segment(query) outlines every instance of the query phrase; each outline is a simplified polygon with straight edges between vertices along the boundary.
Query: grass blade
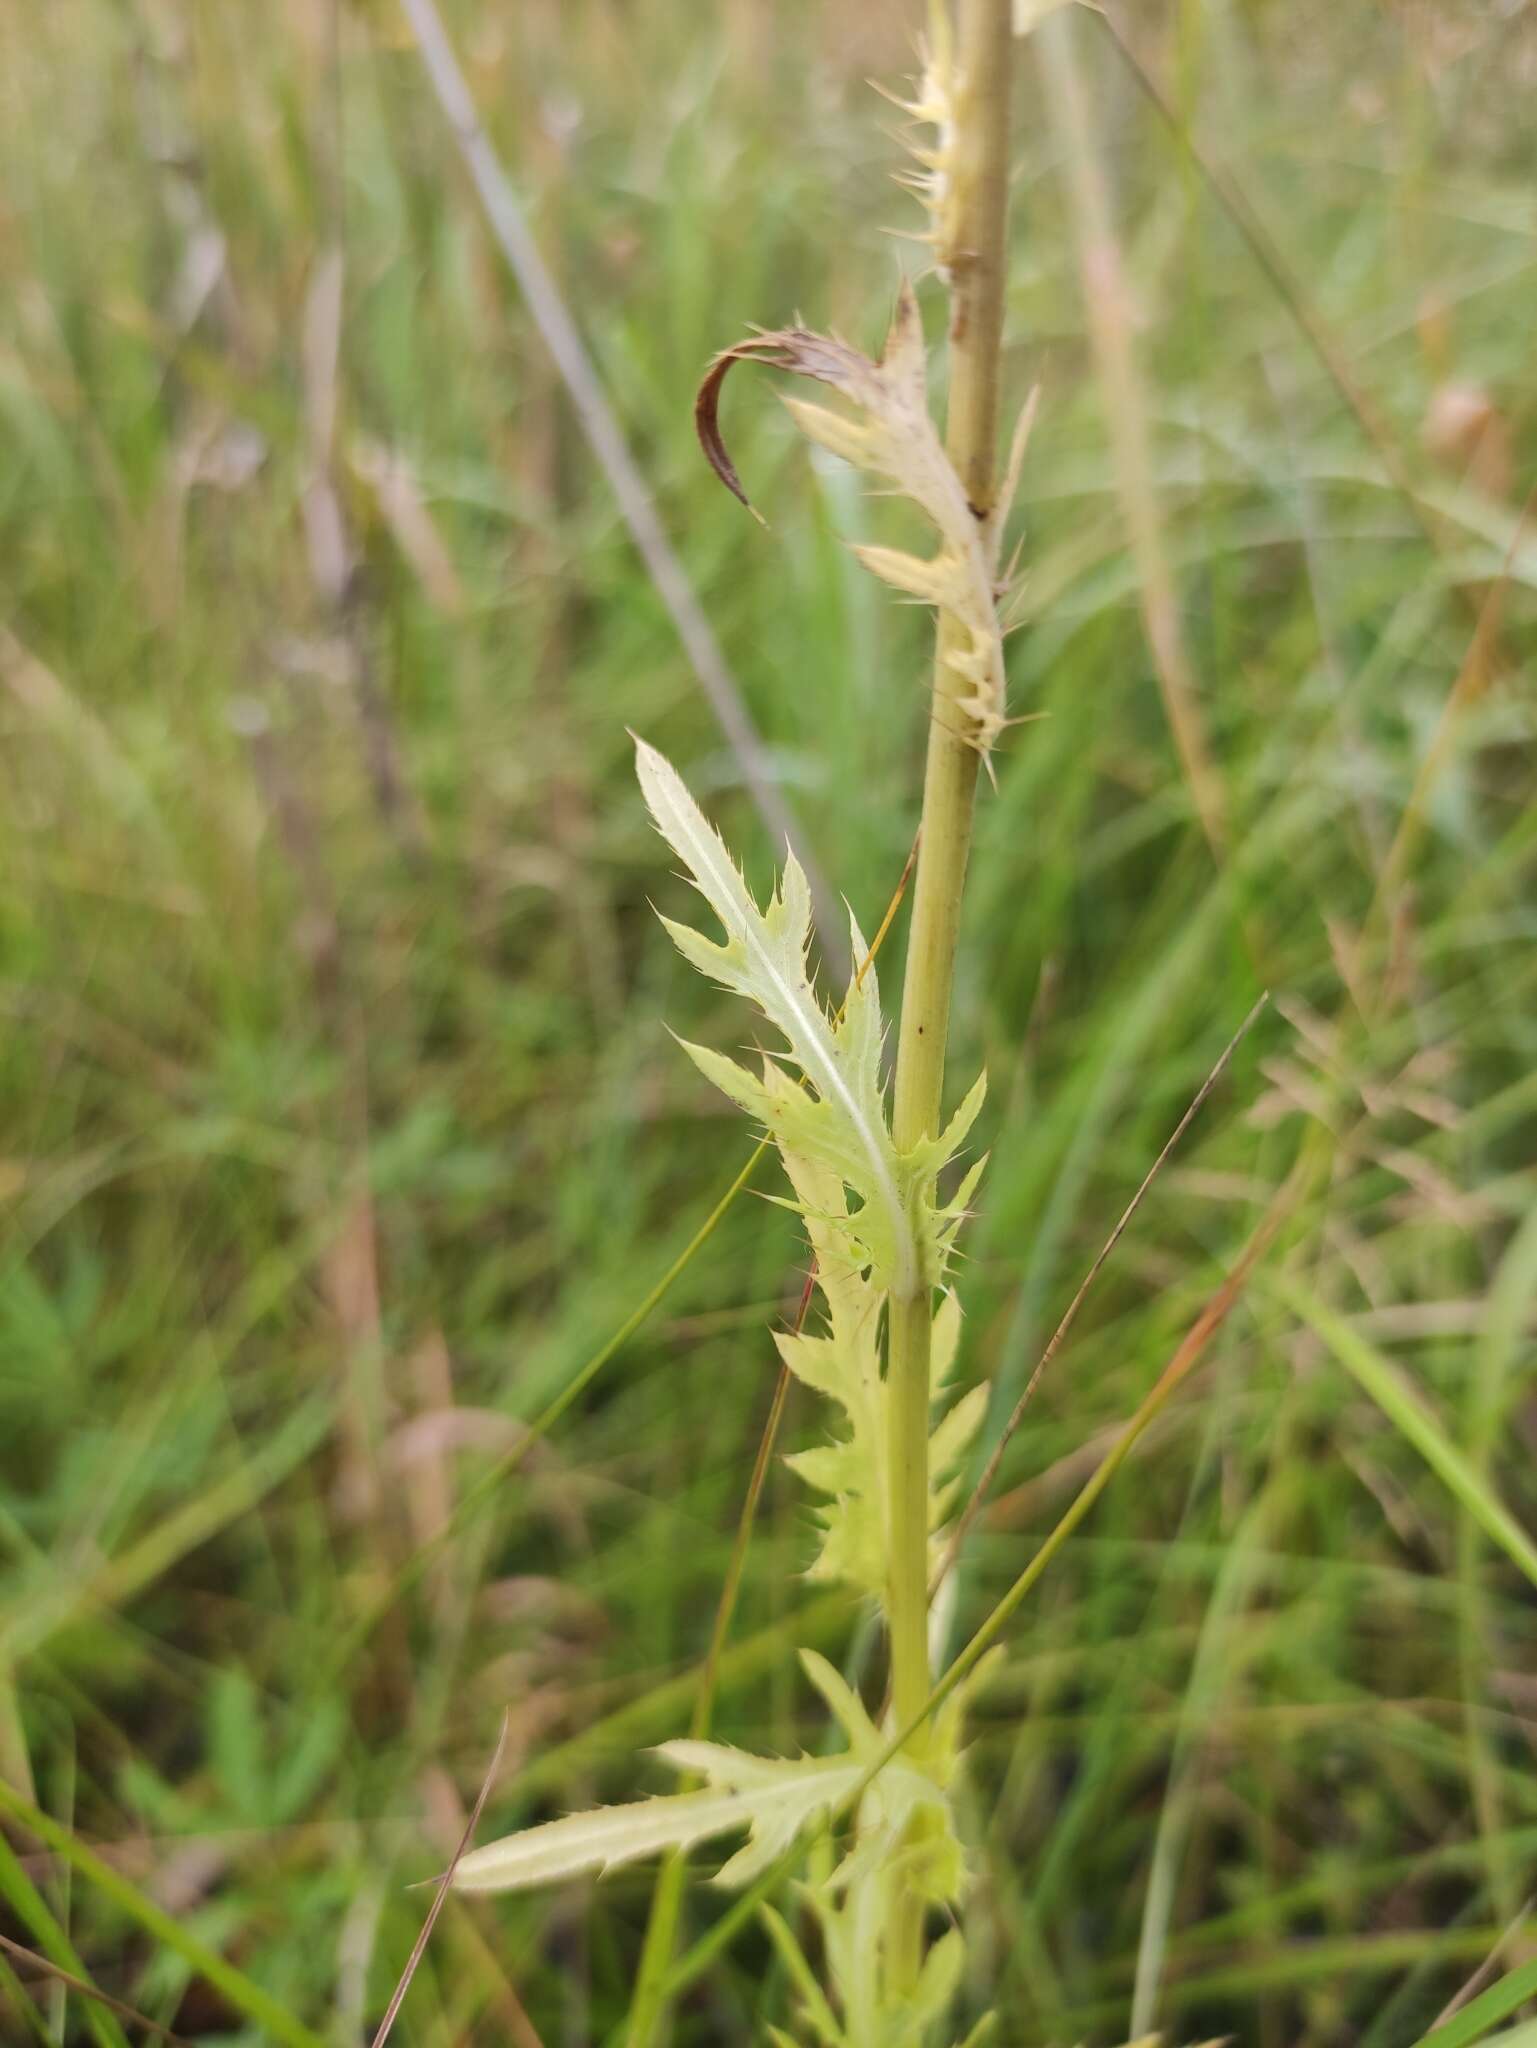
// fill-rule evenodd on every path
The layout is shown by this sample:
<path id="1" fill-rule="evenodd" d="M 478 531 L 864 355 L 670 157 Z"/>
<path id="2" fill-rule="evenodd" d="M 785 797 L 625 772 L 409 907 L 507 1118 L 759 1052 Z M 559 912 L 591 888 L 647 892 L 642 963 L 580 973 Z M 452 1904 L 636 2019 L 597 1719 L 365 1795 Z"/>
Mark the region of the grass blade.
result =
<path id="1" fill-rule="evenodd" d="M 845 957 L 837 900 L 809 851 L 766 759 L 763 744 L 688 577 L 663 528 L 652 497 L 575 322 L 529 228 L 510 181 L 481 122 L 435 0 L 401 0 L 431 84 L 477 192 L 493 234 L 517 280 L 534 321 L 566 386 L 583 432 L 612 489 L 622 517 L 741 771 L 743 781 L 773 842 L 794 846 L 809 880 L 824 949 L 835 966 Z"/>
<path id="2" fill-rule="evenodd" d="M 1386 1356 L 1293 1277 L 1277 1275 L 1270 1282 L 1271 1291 L 1303 1319 L 1437 1475 L 1458 1502 L 1532 1583 L 1537 1587 L 1537 1545 L 1518 1524 L 1488 1482 L 1452 1442 L 1415 1387 Z"/>
<path id="3" fill-rule="evenodd" d="M 190 2044 L 167 2027 L 103 1991 L 86 1979 L 1 1934 L 0 1945 L 9 1955 L 27 1962 L 58 1981 L 81 1997 L 94 2001 L 119 2017 L 128 2020 L 151 2036 L 171 2043 L 173 2048 L 190 2048 Z M 51 2039 L 44 2030 L 42 2038 Z"/>
<path id="4" fill-rule="evenodd" d="M 1485 2039 L 1492 2029 L 1537 1993 L 1537 1958 L 1520 1966 L 1473 2000 L 1451 2019 L 1419 2039 L 1414 2048 L 1466 2048 Z"/>
<path id="5" fill-rule="evenodd" d="M 1122 514 L 1136 571 L 1145 633 L 1179 760 L 1196 814 L 1216 860 L 1222 862 L 1229 837 L 1225 792 L 1211 752 L 1194 664 L 1188 650 L 1155 480 L 1145 381 L 1138 357 L 1131 298 L 1101 163 L 1104 155 L 1079 73 L 1072 40 L 1077 26 L 1061 14 L 1041 24 L 1035 40 L 1048 89 L 1045 97 L 1063 153 L 1079 253 L 1084 312 L 1106 414 Z"/>
<path id="6" fill-rule="evenodd" d="M 60 1824 L 0 1780 L 0 1811 L 35 1835 L 155 1940 L 182 1958 L 233 2006 L 272 2040 L 288 2048 L 329 2048 L 323 2037 L 298 2020 L 247 1975 L 204 1944 L 178 1920 Z"/>
<path id="7" fill-rule="evenodd" d="M 529 1426 L 510 1451 L 501 1457 L 460 1497 L 448 1522 L 409 1556 L 387 1589 L 339 1644 L 333 1668 L 344 1671 L 399 1599 L 423 1578 L 432 1564 L 476 1512 L 489 1504 L 542 1438 L 549 1432 L 604 1367 L 648 1319 L 742 1193 L 772 1142 L 763 1138 L 681 1251 L 616 1329 L 583 1364 Z"/>
<path id="8" fill-rule="evenodd" d="M 1144 1177 L 1079 1286 L 1035 1366 L 987 1460 L 975 1490 L 958 1521 L 936 1579 L 936 1586 L 953 1568 L 970 1529 L 992 1489 L 1004 1455 L 1044 1375 L 1057 1354 L 1093 1284 L 1127 1228 L 1153 1182 L 1213 1090 L 1269 1000 L 1268 991 L 1262 993 L 1224 1049 Z"/>
<path id="9" fill-rule="evenodd" d="M 86 1970 L 67 1933 L 4 1836 L 0 1834 L 0 1894 L 23 1926 L 29 1929 L 48 1963 L 89 1987 Z M 127 2048 L 126 2038 L 114 2015 L 105 2007 L 94 2002 L 86 2007 L 85 2021 L 99 2048 Z"/>

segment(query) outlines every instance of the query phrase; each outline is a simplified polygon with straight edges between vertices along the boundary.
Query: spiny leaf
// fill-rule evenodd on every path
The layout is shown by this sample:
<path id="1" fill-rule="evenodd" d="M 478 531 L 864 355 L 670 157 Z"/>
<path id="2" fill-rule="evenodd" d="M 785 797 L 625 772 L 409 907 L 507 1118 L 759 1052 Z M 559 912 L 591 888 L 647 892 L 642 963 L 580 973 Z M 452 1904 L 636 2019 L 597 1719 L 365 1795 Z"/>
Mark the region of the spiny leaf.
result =
<path id="1" fill-rule="evenodd" d="M 677 1769 L 705 1777 L 704 1789 L 569 1815 L 488 1844 L 462 1858 L 453 1873 L 453 1888 L 473 1893 L 525 1889 L 612 1869 L 746 1828 L 750 1839 L 716 1874 L 718 1884 L 747 1885 L 772 1865 L 816 1819 L 836 1811 L 858 1791 L 882 1752 L 872 1729 L 870 1738 L 840 1756 L 790 1759 L 766 1758 L 713 1742 L 678 1740 L 661 1746 L 655 1753 Z M 903 1758 L 884 1763 L 861 1796 L 858 1846 L 827 1881 L 834 1887 L 846 1882 L 868 1856 L 884 1862 L 911 1831 L 915 1816 L 923 1815 L 926 1841 L 953 1841 L 944 1793 L 932 1778 Z"/>
<path id="2" fill-rule="evenodd" d="M 454 1889 L 466 1891 L 505 1891 L 556 1883 L 586 1873 L 598 1873 L 749 1827 L 753 1844 L 727 1865 L 720 1877 L 746 1881 L 770 1864 L 813 1818 L 835 1807 L 856 1789 L 865 1765 L 851 1756 L 789 1760 L 755 1758 L 714 1744 L 679 1741 L 656 1752 L 680 1770 L 697 1771 L 711 1781 L 705 1789 L 572 1814 L 525 1830 L 467 1854 L 454 1873 Z"/>
<path id="3" fill-rule="evenodd" d="M 886 1593 L 888 1496 L 886 1449 L 887 1389 L 877 1370 L 874 1333 L 880 1303 L 871 1299 L 864 1304 L 834 1309 L 830 1334 L 781 1334 L 777 1340 L 784 1362 L 796 1376 L 838 1402 L 849 1423 L 848 1437 L 789 1456 L 785 1462 L 804 1483 L 832 1498 L 819 1512 L 823 1539 L 808 1576 L 851 1583 L 876 1600 Z M 954 1475 L 986 1412 L 986 1388 L 971 1389 L 937 1423 L 930 1438 L 928 1526 L 936 1538 L 954 1492 Z M 930 1351 L 932 1394 L 942 1396 L 958 1343 L 959 1313 L 953 1295 L 946 1294 L 936 1315 Z"/>
<path id="4" fill-rule="evenodd" d="M 881 359 L 876 363 L 842 340 L 797 327 L 752 335 L 714 359 L 696 399 L 696 427 L 707 458 L 722 481 L 745 504 L 750 503 L 721 436 L 718 417 L 721 386 L 733 363 L 752 360 L 828 384 L 852 403 L 857 413 L 852 419 L 796 396 L 784 403 L 807 437 L 863 471 L 891 483 L 923 511 L 940 536 L 940 550 L 930 559 L 879 545 L 854 549 L 863 564 L 889 584 L 945 611 L 963 628 L 963 639 L 944 656 L 967 688 L 958 702 L 970 721 L 967 737 L 986 756 L 1005 723 L 1005 668 L 998 608 L 998 561 L 1008 502 L 1003 497 L 992 507 L 972 508 L 928 409 L 922 321 L 912 288 L 904 280 Z M 1026 410 L 1006 474 L 1007 492 L 1013 495 L 1029 414 Z M 914 104 L 911 110 L 924 119 L 944 118 Z"/>
<path id="5" fill-rule="evenodd" d="M 851 918 L 852 951 L 865 967 L 852 978 L 838 1014 L 827 1015 L 809 976 L 810 904 L 804 877 L 792 857 L 769 907 L 760 910 L 721 840 L 665 757 L 637 738 L 637 773 L 654 820 L 723 925 L 724 944 L 664 917 L 664 923 L 685 957 L 722 985 L 754 1002 L 787 1041 L 789 1059 L 809 1086 L 800 1086 L 771 1059 L 757 1075 L 717 1052 L 685 1043 L 685 1050 L 713 1083 L 766 1126 L 785 1158 L 799 1157 L 820 1179 L 815 1190 L 798 1192 L 820 1265 L 843 1273 L 845 1287 L 868 1279 L 876 1306 L 887 1290 L 906 1300 L 941 1281 L 954 1233 L 965 1216 L 979 1166 L 974 1167 L 947 1204 L 936 1204 L 934 1180 L 966 1138 L 982 1104 L 986 1084 L 979 1078 L 941 1134 L 899 1153 L 889 1132 L 881 1067 L 883 1036 L 878 981 L 857 922 Z"/>
<path id="6" fill-rule="evenodd" d="M 714 1079 L 773 1127 L 794 1118 L 801 1148 L 839 1173 L 868 1211 L 869 1250 L 887 1284 L 908 1297 L 921 1285 L 922 1267 L 898 1177 L 898 1162 L 886 1123 L 879 1071 L 880 1037 L 878 993 L 873 972 L 852 982 L 840 1020 L 830 1020 L 814 992 L 807 969 L 811 916 L 806 881 L 793 856 L 788 859 L 779 891 L 765 912 L 756 905 L 726 847 L 669 763 L 643 741 L 637 740 L 637 772 L 657 828 L 683 861 L 726 932 L 724 945 L 686 927 L 663 920 L 685 956 L 724 986 L 753 1000 L 786 1039 L 791 1056 L 815 1094 L 794 1107 L 785 1093 L 774 1097 L 739 1067 L 726 1074 L 718 1056 L 694 1054 Z"/>
<path id="7" fill-rule="evenodd" d="M 923 66 L 912 100 L 886 95 L 917 125 L 933 129 L 932 138 L 907 144 L 918 170 L 898 175 L 898 181 L 914 192 L 924 206 L 929 221 L 926 230 L 914 238 L 933 248 L 936 265 L 948 282 L 954 261 L 960 223 L 953 161 L 958 124 L 957 102 L 959 95 L 953 28 L 947 6 L 932 6 L 929 31 L 919 48 Z"/>
<path id="8" fill-rule="evenodd" d="M 899 1154 L 889 1133 L 880 1067 L 882 1036 L 877 979 L 869 967 L 852 982 L 840 1015 L 830 1018 L 813 992 L 806 965 L 811 915 L 803 878 L 792 861 L 769 908 L 760 911 L 722 843 L 669 763 L 638 740 L 638 771 L 653 817 L 723 924 L 725 944 L 670 921 L 667 927 L 686 956 L 714 979 L 751 999 L 780 1030 L 808 1088 L 768 1057 L 759 1075 L 707 1047 L 684 1046 L 705 1076 L 764 1125 L 776 1140 L 816 1257 L 817 1278 L 828 1309 L 828 1324 L 776 1337 L 787 1370 L 842 1408 L 847 1435 L 789 1458 L 790 1467 L 829 1502 L 818 1511 L 823 1533 L 811 1576 L 845 1581 L 878 1602 L 887 1593 L 890 1493 L 887 1477 L 887 1390 L 879 1367 L 882 1314 L 888 1291 L 912 1297 L 937 1285 L 982 1168 L 976 1161 L 946 1202 L 936 1195 L 936 1178 L 970 1134 L 986 1090 L 979 1078 L 942 1132 Z M 931 1436 L 928 1530 L 936 1536 L 954 1497 L 961 1459 L 982 1418 L 986 1395 L 977 1388 L 944 1414 Z M 959 1335 L 959 1307 L 948 1293 L 936 1311 L 930 1351 L 930 1398 L 941 1399 L 954 1363 Z M 853 924 L 854 957 L 867 951 Z"/>

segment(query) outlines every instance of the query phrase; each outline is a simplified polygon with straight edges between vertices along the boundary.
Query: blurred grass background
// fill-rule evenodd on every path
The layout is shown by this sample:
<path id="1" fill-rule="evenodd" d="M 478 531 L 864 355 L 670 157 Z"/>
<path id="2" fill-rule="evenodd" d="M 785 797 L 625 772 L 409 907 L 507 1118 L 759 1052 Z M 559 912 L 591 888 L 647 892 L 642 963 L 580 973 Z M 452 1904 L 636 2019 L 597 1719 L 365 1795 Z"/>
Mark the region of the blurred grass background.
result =
<path id="1" fill-rule="evenodd" d="M 803 1263 L 789 1218 L 740 1199 L 646 1324 L 504 1485 L 484 1478 L 679 1253 L 750 1149 L 663 1029 L 734 1045 L 743 1023 L 678 964 L 647 905 L 682 901 L 633 788 L 626 725 L 668 750 L 766 880 L 772 851 L 493 243 L 395 6 L 299 0 L 14 0 L 0 12 L 0 1001 L 4 1014 L 0 1368 L 0 1778 L 105 1858 L 115 1889 L 15 1828 L 0 1863 L 9 1934 L 191 2039 L 271 2041 L 275 2024 L 194 1964 L 201 1942 L 327 2042 L 368 2040 L 509 1706 L 509 1754 L 482 1832 L 661 1783 L 639 1748 L 682 1731 L 773 1378 L 768 1323 L 794 1309 Z M 1310 1133 L 1329 1126 L 1330 1177 L 1273 1268 L 1394 1362 L 1519 1522 L 1537 1526 L 1533 701 L 1532 391 L 1537 25 L 1523 4 L 1296 8 L 1180 0 L 1129 19 L 1127 41 L 1211 162 L 1250 199 L 1286 265 L 1270 270 L 1093 16 L 1021 46 L 1009 376 L 1044 388 L 1025 479 L 1014 730 L 982 810 L 953 1054 L 990 1070 L 989 1171 L 970 1247 L 965 1372 L 993 1379 L 996 1430 L 1095 1251 L 1261 985 L 1275 1001 L 1141 1210 L 1013 1445 L 960 1584 L 958 1630 L 1008 1584 L 1192 1321 Z M 1124 2041 L 1134 2000 L 1179 2037 L 1384 2048 L 1417 2040 L 1461 1986 L 1523 1958 L 1537 1820 L 1534 1593 L 1262 1273 L 1201 1371 L 1022 1613 L 977 1725 L 970 2006 L 999 2005 L 1001 2043 Z M 842 542 L 889 519 L 742 379 L 727 424 L 769 534 L 719 491 L 692 443 L 691 393 L 713 350 L 795 312 L 876 346 L 915 212 L 891 186 L 890 111 L 865 86 L 912 70 L 912 9 L 662 0 L 456 0 L 446 11 L 472 87 L 823 870 L 873 926 L 914 832 L 928 623 L 862 577 Z M 398 2041 L 596 2043 L 622 2020 L 650 1890 L 644 1871 L 596 1888 L 449 1907 L 399 2020 Z M 766 1749 L 820 1739 L 791 1649 L 844 1650 L 858 1617 L 805 1585 L 807 1499 L 777 1466 L 769 1480 L 720 1693 L 719 1732 Z M 679 2042 L 744 2041 L 791 2002 L 762 1940 L 745 1935 L 687 1997 Z M 135 2028 L 20 1961 L 0 1982 L 5 2040 L 123 2042 Z M 697 1887 L 690 1936 L 722 1910 Z M 817 1425 L 792 1395 L 786 1442 Z"/>

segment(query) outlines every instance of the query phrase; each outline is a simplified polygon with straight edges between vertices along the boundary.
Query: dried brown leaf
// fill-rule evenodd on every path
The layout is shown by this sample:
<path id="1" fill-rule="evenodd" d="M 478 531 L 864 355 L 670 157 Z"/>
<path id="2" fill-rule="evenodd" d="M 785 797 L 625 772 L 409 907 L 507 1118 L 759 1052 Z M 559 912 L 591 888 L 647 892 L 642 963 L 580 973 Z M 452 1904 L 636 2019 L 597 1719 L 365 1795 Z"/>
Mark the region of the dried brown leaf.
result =
<path id="1" fill-rule="evenodd" d="M 854 552 L 869 571 L 904 593 L 935 605 L 962 627 L 944 657 L 964 686 L 956 700 L 968 722 L 967 739 L 986 756 L 1004 725 L 1005 670 L 998 607 L 998 563 L 1008 506 L 1004 500 L 984 515 L 972 508 L 928 409 L 922 325 L 915 294 L 904 281 L 881 358 L 875 362 L 843 340 L 796 326 L 750 336 L 714 359 L 696 399 L 696 425 L 702 448 L 716 474 L 742 503 L 752 507 L 719 428 L 719 402 L 724 379 L 735 362 L 752 361 L 826 384 L 851 403 L 852 416 L 791 396 L 784 403 L 808 438 L 904 495 L 921 510 L 940 536 L 940 550 L 929 558 L 883 546 L 860 546 Z M 1016 479 L 1029 417 L 1028 407 L 1008 470 L 1010 487 Z"/>

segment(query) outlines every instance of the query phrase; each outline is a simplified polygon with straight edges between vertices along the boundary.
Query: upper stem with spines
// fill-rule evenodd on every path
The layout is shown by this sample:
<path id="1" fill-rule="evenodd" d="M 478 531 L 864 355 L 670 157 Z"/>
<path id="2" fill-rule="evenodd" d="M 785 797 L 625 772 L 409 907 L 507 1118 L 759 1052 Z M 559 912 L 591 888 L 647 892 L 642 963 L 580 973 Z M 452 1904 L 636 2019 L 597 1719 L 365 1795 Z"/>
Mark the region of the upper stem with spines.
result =
<path id="1" fill-rule="evenodd" d="M 946 446 L 979 523 L 993 508 L 1007 225 L 1011 10 L 1009 0 L 961 0 L 955 41 L 954 126 L 950 147 L 952 244 L 936 252 L 951 287 L 950 388 Z M 949 658 L 964 627 L 941 611 L 924 785 L 922 824 L 896 1061 L 892 1138 L 901 1152 L 936 1132 L 940 1118 L 962 896 L 969 855 L 980 753 L 968 735 L 963 684 Z M 892 1299 L 888 1308 L 890 1526 L 888 1611 L 895 1713 L 904 1725 L 920 1714 L 931 1687 L 928 1642 L 929 1361 L 931 1303 L 928 1289 Z M 921 1909 L 905 1912 L 893 1962 L 898 1981 L 914 1979 L 922 1952 Z"/>

